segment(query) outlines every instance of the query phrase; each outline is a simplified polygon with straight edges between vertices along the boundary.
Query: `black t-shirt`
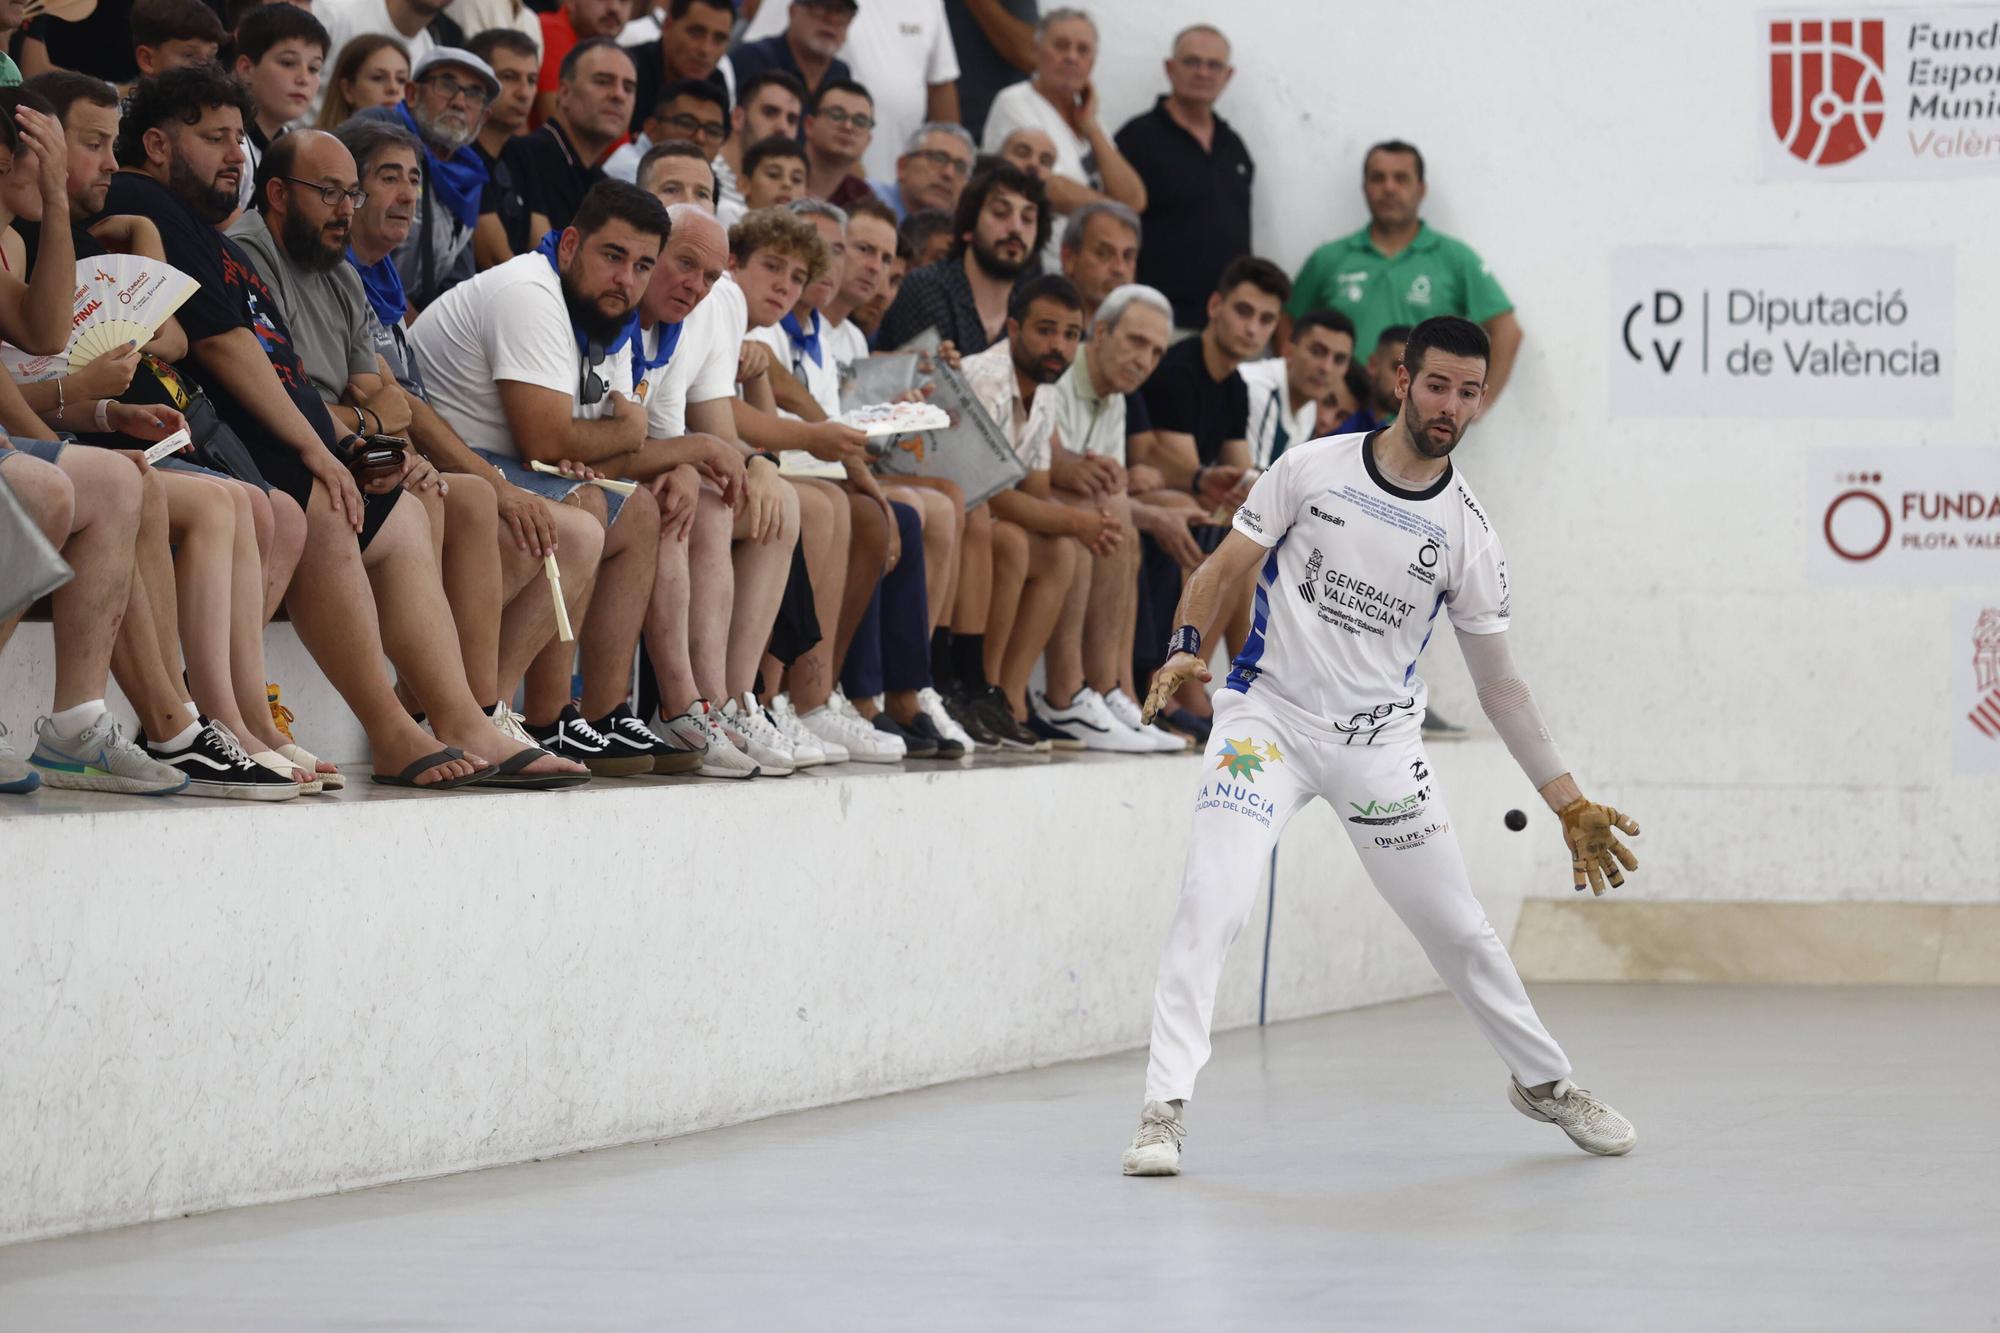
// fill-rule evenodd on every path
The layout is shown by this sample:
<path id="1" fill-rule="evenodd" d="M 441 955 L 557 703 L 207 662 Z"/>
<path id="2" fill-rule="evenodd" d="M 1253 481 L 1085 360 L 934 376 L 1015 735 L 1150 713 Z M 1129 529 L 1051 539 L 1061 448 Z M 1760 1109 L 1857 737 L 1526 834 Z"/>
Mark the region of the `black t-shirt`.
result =
<path id="1" fill-rule="evenodd" d="M 1247 385 L 1234 369 L 1221 382 L 1212 378 L 1203 360 L 1202 339 L 1198 336 L 1182 340 L 1168 351 L 1141 390 L 1154 430 L 1189 434 L 1194 437 L 1200 461 L 1204 466 L 1217 462 L 1222 444 L 1231 439 L 1246 439 L 1249 410 Z"/>
<path id="2" fill-rule="evenodd" d="M 243 327 L 252 330 L 294 404 L 323 441 L 331 445 L 341 437 L 297 355 L 291 335 L 266 284 L 237 244 L 217 229 L 200 221 L 168 188 L 140 173 L 121 171 L 114 175 L 106 203 L 106 212 L 139 214 L 151 218 L 161 232 L 167 260 L 201 285 L 175 313 L 192 345 Z M 223 420 L 252 448 L 270 447 L 269 436 L 254 413 L 221 386 L 202 380 L 191 360 L 182 370 L 204 385 Z"/>
<path id="3" fill-rule="evenodd" d="M 480 215 L 496 215 L 513 254 L 519 255 L 533 248 L 540 238 L 530 239 L 528 206 L 520 188 L 515 182 L 513 171 L 506 159 L 506 151 L 513 141 L 504 146 L 500 156 L 490 156 L 476 139 L 472 145 L 487 167 L 488 179 L 482 191 L 479 209 Z"/>
<path id="4" fill-rule="evenodd" d="M 56 19 L 45 15 L 32 20 L 25 31 L 43 42 L 54 67 L 85 73 L 120 86 L 138 77 L 131 27 L 132 0 L 100 0 L 92 14 L 75 22 Z"/>
<path id="5" fill-rule="evenodd" d="M 984 124 L 996 93 L 1029 76 L 1007 62 L 991 44 L 969 6 L 959 3 L 944 6 L 960 71 L 957 83 L 961 122 L 977 141 L 983 141 Z M 1011 16 L 1032 25 L 1040 18 L 1039 0 L 1000 0 L 1000 7 Z"/>
<path id="6" fill-rule="evenodd" d="M 529 211 L 546 215 L 552 228 L 561 229 L 569 225 L 585 193 L 604 176 L 599 167 L 583 163 L 561 128 L 552 119 L 530 134 L 514 138 L 503 149 L 502 158 L 519 188 Z"/>
<path id="7" fill-rule="evenodd" d="M 1152 110 L 1134 118 L 1118 131 L 1114 141 L 1146 186 L 1145 235 L 1138 262 L 1137 281 L 1157 288 L 1170 300 L 1179 327 L 1199 327 L 1205 322 L 1207 296 L 1213 291 L 1223 268 L 1236 258 L 1251 253 L 1251 204 L 1254 164 L 1242 140 L 1224 119 L 1216 118 L 1210 149 L 1204 150 L 1194 136 L 1171 119 L 1161 97 Z"/>

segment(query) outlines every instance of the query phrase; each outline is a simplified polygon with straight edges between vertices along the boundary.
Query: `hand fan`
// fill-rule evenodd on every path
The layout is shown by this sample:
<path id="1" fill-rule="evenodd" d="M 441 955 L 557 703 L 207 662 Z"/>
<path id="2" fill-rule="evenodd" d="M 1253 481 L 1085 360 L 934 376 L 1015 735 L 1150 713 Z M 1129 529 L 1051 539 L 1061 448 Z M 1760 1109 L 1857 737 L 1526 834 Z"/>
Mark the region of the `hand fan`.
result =
<path id="1" fill-rule="evenodd" d="M 871 438 L 946 429 L 952 424 L 949 414 L 943 409 L 928 403 L 903 401 L 853 407 L 839 417 L 840 422 L 860 431 Z"/>
<path id="2" fill-rule="evenodd" d="M 143 346 L 200 285 L 195 280 L 164 262 L 137 255 L 109 254 L 78 260 L 73 334 L 66 350 L 71 373 L 129 342 Z"/>

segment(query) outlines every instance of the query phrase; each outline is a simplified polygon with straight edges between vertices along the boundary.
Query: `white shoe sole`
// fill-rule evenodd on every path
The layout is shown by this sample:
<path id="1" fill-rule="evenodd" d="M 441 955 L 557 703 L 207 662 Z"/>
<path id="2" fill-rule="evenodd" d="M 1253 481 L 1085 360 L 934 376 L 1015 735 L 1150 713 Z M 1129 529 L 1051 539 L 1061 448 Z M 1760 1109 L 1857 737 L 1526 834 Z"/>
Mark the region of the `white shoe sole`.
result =
<path id="1" fill-rule="evenodd" d="M 746 779 L 758 776 L 761 771 L 756 765 L 746 770 L 730 768 L 713 767 L 705 764 L 698 770 L 699 776 L 724 779 Z"/>
<path id="2" fill-rule="evenodd" d="M 184 793 L 189 785 L 183 774 L 178 785 L 168 785 L 144 779 L 119 777 L 112 775 L 91 776 L 64 773 L 38 767 L 36 771 L 41 775 L 43 786 L 50 789 L 147 796 L 169 796 Z"/>
<path id="3" fill-rule="evenodd" d="M 297 784 L 272 785 L 266 784 L 232 784 L 191 781 L 181 794 L 191 797 L 271 802 L 291 800 L 302 794 L 301 789 Z"/>
<path id="4" fill-rule="evenodd" d="M 1180 1174 L 1179 1157 L 1164 1145 L 1146 1149 L 1127 1149 L 1122 1158 L 1122 1173 L 1127 1176 L 1176 1176 Z"/>
<path id="5" fill-rule="evenodd" d="M 1561 1125 L 1554 1118 L 1535 1108 L 1523 1095 L 1518 1085 L 1510 1080 L 1508 1091 L 1510 1103 L 1523 1115 L 1539 1122 Z M 1594 1155 L 1616 1156 L 1628 1154 L 1637 1144 L 1636 1129 L 1632 1136 L 1621 1144 L 1601 1147 L 1588 1144 L 1570 1135 L 1571 1141 L 1581 1149 Z"/>

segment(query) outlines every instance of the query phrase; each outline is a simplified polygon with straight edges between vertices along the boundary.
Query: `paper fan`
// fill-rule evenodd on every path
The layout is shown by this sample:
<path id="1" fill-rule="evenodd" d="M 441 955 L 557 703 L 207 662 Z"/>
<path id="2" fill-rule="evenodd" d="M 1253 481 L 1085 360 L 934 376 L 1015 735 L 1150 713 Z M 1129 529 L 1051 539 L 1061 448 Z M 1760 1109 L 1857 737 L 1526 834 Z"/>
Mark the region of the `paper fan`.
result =
<path id="1" fill-rule="evenodd" d="M 109 254 L 78 260 L 73 331 L 66 353 L 70 372 L 129 342 L 143 346 L 200 285 L 194 279 L 164 262 L 137 255 Z"/>
<path id="2" fill-rule="evenodd" d="M 860 431 L 871 438 L 947 429 L 951 424 L 950 416 L 945 410 L 929 403 L 898 401 L 856 407 L 842 414 L 840 422 Z"/>

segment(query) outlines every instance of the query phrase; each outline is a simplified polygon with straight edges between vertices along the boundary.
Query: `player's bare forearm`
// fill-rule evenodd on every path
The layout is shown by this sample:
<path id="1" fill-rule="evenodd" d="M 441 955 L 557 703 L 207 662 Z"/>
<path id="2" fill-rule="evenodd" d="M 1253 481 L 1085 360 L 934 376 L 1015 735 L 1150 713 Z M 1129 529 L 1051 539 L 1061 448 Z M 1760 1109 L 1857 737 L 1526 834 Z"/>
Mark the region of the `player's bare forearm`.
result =
<path id="1" fill-rule="evenodd" d="M 1187 578 L 1174 625 L 1192 626 L 1206 641 L 1214 627 L 1225 597 L 1268 553 L 1268 549 L 1232 529 L 1218 548 Z"/>

